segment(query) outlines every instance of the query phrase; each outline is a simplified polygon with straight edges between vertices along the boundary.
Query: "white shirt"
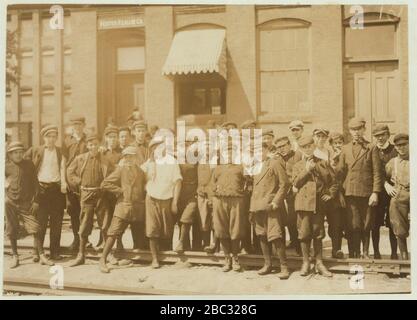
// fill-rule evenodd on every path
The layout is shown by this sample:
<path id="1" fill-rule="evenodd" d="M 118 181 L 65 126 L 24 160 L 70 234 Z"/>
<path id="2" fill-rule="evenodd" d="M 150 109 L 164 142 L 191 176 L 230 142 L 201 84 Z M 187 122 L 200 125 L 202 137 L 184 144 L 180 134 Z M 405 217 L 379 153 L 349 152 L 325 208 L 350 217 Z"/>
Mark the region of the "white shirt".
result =
<path id="1" fill-rule="evenodd" d="M 165 200 L 173 198 L 174 194 L 174 189 L 175 185 L 178 180 L 182 180 L 182 178 L 179 166 L 176 162 L 175 158 L 171 155 L 166 155 L 165 157 L 156 162 L 149 159 L 141 165 L 141 168 L 145 173 L 147 177 L 146 189 L 147 193 L 150 196 L 156 199 Z"/>
<path id="2" fill-rule="evenodd" d="M 317 148 L 314 151 L 314 156 L 320 159 L 327 161 L 329 161 L 330 152 L 327 149 L 321 150 Z"/>
<path id="3" fill-rule="evenodd" d="M 38 178 L 39 182 L 47 183 L 60 182 L 60 173 L 57 152 L 55 147 L 52 151 L 45 147 L 44 152 L 43 160 L 38 173 Z"/>

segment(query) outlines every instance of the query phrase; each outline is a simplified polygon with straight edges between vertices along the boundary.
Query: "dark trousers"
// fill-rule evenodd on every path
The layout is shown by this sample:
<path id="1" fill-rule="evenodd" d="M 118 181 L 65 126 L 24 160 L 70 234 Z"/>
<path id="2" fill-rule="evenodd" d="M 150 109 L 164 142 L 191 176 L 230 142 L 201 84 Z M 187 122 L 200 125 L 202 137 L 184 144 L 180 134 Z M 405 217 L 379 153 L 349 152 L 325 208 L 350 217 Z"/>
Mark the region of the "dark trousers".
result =
<path id="1" fill-rule="evenodd" d="M 67 204 L 67 212 L 71 219 L 71 225 L 73 233 L 77 238 L 80 226 L 80 210 L 81 212 L 80 201 L 79 196 L 75 193 L 71 191 L 68 191 L 66 196 Z"/>
<path id="2" fill-rule="evenodd" d="M 37 216 L 40 227 L 39 237 L 42 244 L 43 245 L 49 221 L 50 235 L 50 255 L 53 256 L 59 255 L 60 251 L 60 245 L 62 226 L 65 204 L 65 196 L 60 189 L 60 185 L 56 183 L 48 184 L 40 183 L 39 206 L 39 210 Z"/>
<path id="3" fill-rule="evenodd" d="M 363 197 L 347 196 L 346 199 L 347 211 L 346 209 L 347 217 L 346 226 L 346 230 L 349 234 L 353 232 L 365 233 L 369 233 L 374 226 L 375 216 L 375 208 L 368 205 L 369 197 Z"/>
<path id="4" fill-rule="evenodd" d="M 287 226 L 290 238 L 290 242 L 294 242 L 298 241 L 297 219 L 297 215 L 294 206 L 294 197 L 291 195 L 286 198 L 287 210 Z"/>
<path id="5" fill-rule="evenodd" d="M 135 221 L 130 224 L 131 232 L 133 243 L 133 248 L 135 249 L 148 250 L 149 248 L 149 243 L 146 238 L 145 231 L 145 222 L 143 221 Z"/>

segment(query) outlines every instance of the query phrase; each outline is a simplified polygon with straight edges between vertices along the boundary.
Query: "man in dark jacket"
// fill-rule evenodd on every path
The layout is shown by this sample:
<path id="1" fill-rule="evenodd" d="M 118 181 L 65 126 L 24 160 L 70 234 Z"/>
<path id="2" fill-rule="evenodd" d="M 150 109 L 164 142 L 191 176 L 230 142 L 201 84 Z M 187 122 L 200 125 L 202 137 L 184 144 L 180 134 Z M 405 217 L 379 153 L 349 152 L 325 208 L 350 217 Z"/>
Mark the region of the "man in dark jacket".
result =
<path id="1" fill-rule="evenodd" d="M 19 220 L 22 220 L 24 228 L 27 234 L 33 235 L 34 239 L 34 245 L 35 261 L 37 256 L 41 264 L 48 265 L 53 265 L 53 263 L 45 257 L 42 242 L 39 236 L 40 228 L 36 215 L 38 205 L 37 193 L 39 188 L 34 165 L 30 160 L 23 159 L 24 149 L 22 142 L 11 142 L 8 146 L 7 152 L 8 156 L 8 160 L 5 165 L 5 216 L 6 224 L 5 233 L 9 239 L 11 244 L 13 256 L 13 261 L 9 268 L 16 268 L 19 264 L 17 245 L 17 240 L 20 235 L 20 230 Z"/>
<path id="2" fill-rule="evenodd" d="M 346 230 L 348 235 L 348 239 L 351 243 L 350 247 L 354 251 L 349 253 L 351 257 L 360 258 L 360 245 L 362 239 L 363 245 L 363 257 L 369 259 L 369 250 L 370 232 L 374 225 L 375 217 L 375 207 L 378 203 L 379 199 L 379 194 L 382 190 L 383 184 L 383 176 L 380 157 L 377 148 L 364 139 L 365 125 L 361 118 L 352 118 L 349 122 L 349 129 L 352 137 L 352 141 L 343 147 L 339 159 L 337 171 L 341 172 L 344 181 L 343 186 L 345 191 L 347 212 Z"/>

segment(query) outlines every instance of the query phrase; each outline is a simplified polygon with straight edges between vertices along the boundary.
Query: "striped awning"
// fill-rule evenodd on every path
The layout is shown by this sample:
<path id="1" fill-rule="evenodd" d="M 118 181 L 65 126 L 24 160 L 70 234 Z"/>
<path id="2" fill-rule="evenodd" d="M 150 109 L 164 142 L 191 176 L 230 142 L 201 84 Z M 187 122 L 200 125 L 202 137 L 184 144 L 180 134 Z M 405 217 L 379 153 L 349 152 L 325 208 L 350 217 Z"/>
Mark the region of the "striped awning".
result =
<path id="1" fill-rule="evenodd" d="M 226 45 L 225 36 L 226 34 L 224 29 L 199 29 L 197 30 L 192 30 L 180 31 L 175 34 L 169 53 L 162 71 L 164 75 L 181 75 L 207 73 L 218 73 L 226 79 Z"/>

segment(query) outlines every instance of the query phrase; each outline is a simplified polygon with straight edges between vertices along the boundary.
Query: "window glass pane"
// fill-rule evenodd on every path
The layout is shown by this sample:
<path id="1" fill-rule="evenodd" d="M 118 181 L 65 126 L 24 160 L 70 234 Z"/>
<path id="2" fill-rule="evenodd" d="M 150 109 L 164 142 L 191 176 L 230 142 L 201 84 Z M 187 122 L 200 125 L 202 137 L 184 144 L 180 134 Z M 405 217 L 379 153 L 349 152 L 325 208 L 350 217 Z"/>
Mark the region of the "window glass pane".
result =
<path id="1" fill-rule="evenodd" d="M 32 121 L 33 99 L 31 94 L 29 95 L 22 95 L 20 96 L 21 112 L 21 120 L 24 121 Z"/>
<path id="2" fill-rule="evenodd" d="M 348 58 L 382 57 L 396 57 L 396 27 L 393 23 L 387 25 L 365 25 L 363 29 L 352 29 L 349 27 L 345 27 L 345 56 Z"/>
<path id="3" fill-rule="evenodd" d="M 25 19 L 20 21 L 20 37 L 23 38 L 33 38 L 33 24 L 31 19 Z"/>
<path id="4" fill-rule="evenodd" d="M 211 113 L 214 114 L 221 114 L 221 89 L 219 88 L 213 88 L 210 90 L 211 98 Z"/>
<path id="5" fill-rule="evenodd" d="M 55 96 L 52 94 L 44 94 L 42 95 L 41 104 L 41 117 L 42 125 L 49 124 L 56 124 L 56 118 L 57 112 L 55 108 Z"/>
<path id="6" fill-rule="evenodd" d="M 117 48 L 117 67 L 118 71 L 141 70 L 145 69 L 145 52 L 144 47 L 125 47 L 121 48 Z"/>

